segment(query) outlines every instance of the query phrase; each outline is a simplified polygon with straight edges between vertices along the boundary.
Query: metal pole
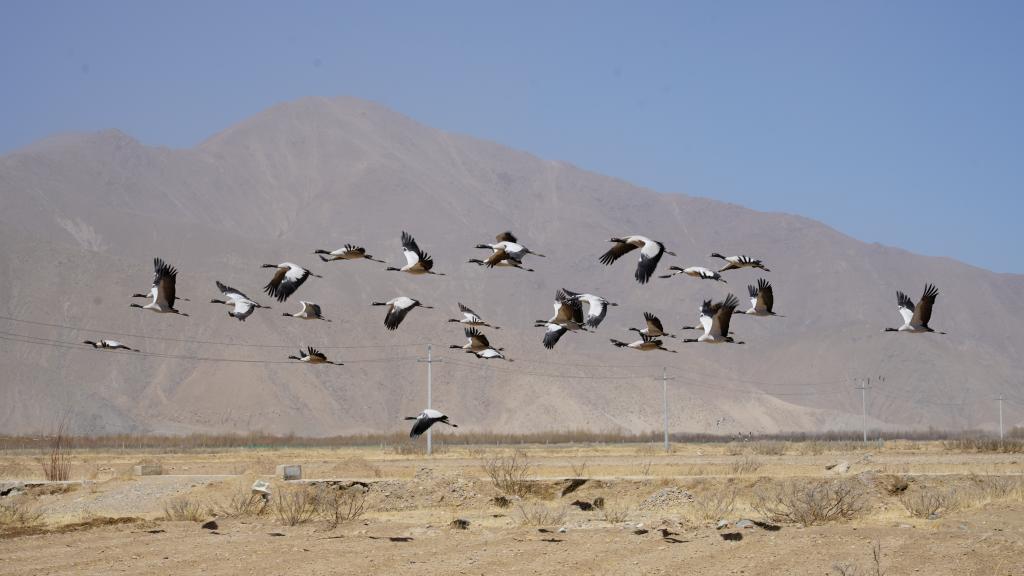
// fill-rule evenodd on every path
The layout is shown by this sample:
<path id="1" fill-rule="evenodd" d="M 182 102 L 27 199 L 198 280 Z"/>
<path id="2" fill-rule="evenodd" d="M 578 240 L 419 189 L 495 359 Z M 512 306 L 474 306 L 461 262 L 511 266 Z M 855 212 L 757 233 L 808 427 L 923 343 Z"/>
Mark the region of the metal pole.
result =
<path id="1" fill-rule="evenodd" d="M 870 378 L 866 378 L 865 383 L 856 387 L 862 392 L 862 418 L 863 440 L 866 444 L 867 440 L 867 423 L 866 400 L 866 392 L 870 387 Z"/>
<path id="2" fill-rule="evenodd" d="M 427 371 L 428 375 L 427 384 L 427 407 L 428 409 L 432 407 L 432 348 L 430 344 L 427 345 Z M 427 429 L 427 456 L 432 455 L 432 429 Z"/>
<path id="3" fill-rule="evenodd" d="M 1002 393 L 998 398 L 999 406 L 999 436 L 1001 442 L 1004 438 L 1003 417 L 1003 403 L 1004 397 Z"/>
<path id="4" fill-rule="evenodd" d="M 664 425 L 664 448 L 667 454 L 670 450 L 669 441 L 669 424 L 668 409 L 667 386 L 667 378 L 666 369 L 663 367 L 662 383 L 663 381 L 663 403 Z"/>

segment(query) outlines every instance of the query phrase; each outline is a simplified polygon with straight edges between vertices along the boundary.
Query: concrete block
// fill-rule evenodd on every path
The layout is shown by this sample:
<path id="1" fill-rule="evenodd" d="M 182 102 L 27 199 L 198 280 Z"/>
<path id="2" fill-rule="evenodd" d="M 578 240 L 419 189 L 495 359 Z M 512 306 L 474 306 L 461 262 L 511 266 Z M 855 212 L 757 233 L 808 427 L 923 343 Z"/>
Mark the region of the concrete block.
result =
<path id="1" fill-rule="evenodd" d="M 276 466 L 276 475 L 284 480 L 298 480 L 302 478 L 302 474 L 301 465 L 289 465 L 285 464 Z"/>
<path id="2" fill-rule="evenodd" d="M 159 464 L 151 464 L 145 465 L 138 465 L 134 466 L 133 471 L 135 476 L 139 476 L 162 475 L 162 466 Z"/>

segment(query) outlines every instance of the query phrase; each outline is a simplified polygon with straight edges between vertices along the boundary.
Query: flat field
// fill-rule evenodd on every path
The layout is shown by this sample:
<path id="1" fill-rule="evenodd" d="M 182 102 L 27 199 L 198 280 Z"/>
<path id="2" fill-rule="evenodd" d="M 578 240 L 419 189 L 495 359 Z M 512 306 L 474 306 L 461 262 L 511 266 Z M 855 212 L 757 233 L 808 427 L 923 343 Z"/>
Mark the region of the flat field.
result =
<path id="1" fill-rule="evenodd" d="M 445 447 L 431 457 L 411 453 L 411 446 L 323 449 L 240 449 L 201 451 L 84 450 L 71 452 L 71 483 L 43 483 L 39 451 L 0 452 L 0 516 L 0 574 L 505 574 L 833 574 L 1024 575 L 1024 454 L 956 451 L 938 442 L 889 442 L 880 444 L 759 442 L 719 444 L 673 444 L 671 454 L 651 445 L 550 445 Z M 278 464 L 301 464 L 304 480 L 286 482 L 273 476 Z M 142 463 L 161 464 L 163 475 L 133 477 L 132 466 Z M 255 480 L 269 480 L 271 496 L 266 504 L 250 490 Z M 212 519 L 216 528 L 201 527 Z"/>

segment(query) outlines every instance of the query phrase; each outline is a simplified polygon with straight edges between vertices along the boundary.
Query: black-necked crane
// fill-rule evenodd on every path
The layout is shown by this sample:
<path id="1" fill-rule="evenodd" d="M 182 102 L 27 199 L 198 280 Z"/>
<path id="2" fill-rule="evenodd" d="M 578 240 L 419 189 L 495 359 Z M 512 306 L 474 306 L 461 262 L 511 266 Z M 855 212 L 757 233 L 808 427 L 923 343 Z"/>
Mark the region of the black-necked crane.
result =
<path id="1" fill-rule="evenodd" d="M 486 359 L 502 359 L 507 361 L 512 362 L 512 360 L 503 355 L 499 349 L 491 348 L 487 348 L 480 351 L 474 351 L 473 353 L 477 358 Z"/>
<path id="2" fill-rule="evenodd" d="M 350 244 L 346 244 L 343 248 L 331 251 L 321 249 L 315 250 L 314 254 L 318 255 L 323 262 L 329 262 L 339 260 L 350 260 L 363 259 L 376 262 L 385 263 L 385 261 L 377 259 L 366 253 L 366 248 Z"/>
<path id="3" fill-rule="evenodd" d="M 616 306 L 619 304 L 610 302 L 602 297 L 593 294 L 585 293 L 576 293 L 563 288 L 562 291 L 569 299 L 580 301 L 588 305 L 585 317 L 585 321 L 588 326 L 595 328 L 602 322 L 605 317 L 610 306 Z"/>
<path id="4" fill-rule="evenodd" d="M 644 312 L 644 316 L 646 323 L 646 327 L 642 329 L 634 328 L 629 328 L 628 330 L 636 332 L 642 336 L 659 337 L 668 337 L 675 338 L 677 337 L 664 331 L 663 325 L 659 318 L 652 313 L 648 312 Z"/>
<path id="5" fill-rule="evenodd" d="M 667 269 L 671 272 L 665 275 L 660 275 L 659 278 L 670 278 L 677 275 L 684 274 L 696 278 L 706 280 L 712 280 L 727 283 L 719 273 L 705 267 L 698 266 L 694 266 L 683 268 L 676 266 L 671 266 Z"/>
<path id="6" fill-rule="evenodd" d="M 154 258 L 154 275 L 153 288 L 150 293 L 152 301 L 145 306 L 133 303 L 129 306 L 161 313 L 172 313 L 184 316 L 189 316 L 173 308 L 176 298 L 175 291 L 177 270 L 159 258 Z"/>
<path id="7" fill-rule="evenodd" d="M 275 298 L 280 302 L 284 302 L 311 276 L 318 278 L 323 277 L 289 261 L 279 264 L 265 264 L 261 266 L 264 268 L 272 268 L 276 269 L 273 277 L 263 289 L 269 295 Z"/>
<path id="8" fill-rule="evenodd" d="M 431 256 L 419 248 L 414 238 L 403 230 L 401 237 L 404 255 L 407 261 L 406 265 L 400 268 L 388 266 L 385 270 L 392 271 L 398 271 L 416 275 L 424 274 L 445 275 L 433 271 L 433 261 Z"/>
<path id="9" fill-rule="evenodd" d="M 726 257 L 716 252 L 711 254 L 711 257 L 722 259 L 728 263 L 717 272 L 723 272 L 743 268 L 757 268 L 769 272 L 771 271 L 764 265 L 761 260 L 744 255 L 739 255 Z"/>
<path id="10" fill-rule="evenodd" d="M 523 266 L 521 261 L 512 258 L 502 250 L 497 250 L 489 257 L 483 260 L 474 258 L 467 260 L 467 263 L 472 263 L 482 267 L 491 268 L 495 267 L 502 268 L 514 268 L 534 273 L 534 269 Z"/>
<path id="11" fill-rule="evenodd" d="M 219 281 L 215 281 L 216 286 L 226 299 L 211 299 L 210 303 L 226 304 L 233 307 L 233 310 L 229 311 L 228 315 L 241 321 L 245 321 L 247 317 L 251 315 L 256 308 L 271 308 L 257 303 L 238 290 L 225 285 Z"/>
<path id="12" fill-rule="evenodd" d="M 399 296 L 386 302 L 372 302 L 372 306 L 388 306 L 384 324 L 388 330 L 396 330 L 407 314 L 414 308 L 418 306 L 429 309 L 433 306 L 428 306 L 423 304 L 417 300 L 403 296 Z"/>
<path id="13" fill-rule="evenodd" d="M 300 311 L 293 314 L 289 313 L 283 313 L 283 316 L 287 316 L 307 320 L 321 320 L 329 322 L 332 321 L 322 316 L 322 311 L 320 305 L 315 303 L 304 301 L 300 301 L 302 308 Z"/>
<path id="14" fill-rule="evenodd" d="M 770 282 L 763 278 L 759 278 L 756 287 L 753 285 L 748 285 L 748 293 L 750 297 L 751 304 L 751 308 L 747 310 L 736 310 L 735 313 L 756 316 L 776 316 L 783 317 L 773 312 L 773 305 L 774 301 L 773 292 L 773 288 Z"/>
<path id="15" fill-rule="evenodd" d="M 487 337 L 476 328 L 469 327 L 464 329 L 464 334 L 467 339 L 467 343 L 463 345 L 450 345 L 449 349 L 461 349 L 467 352 L 477 353 L 487 349 L 492 348 Z M 504 350 L 500 348 L 496 350 Z"/>
<path id="16" fill-rule="evenodd" d="M 663 342 L 659 339 L 643 334 L 641 334 L 641 339 L 630 343 L 628 343 L 614 339 L 609 340 L 617 347 L 623 347 L 643 351 L 661 350 L 675 353 L 676 351 L 667 349 L 663 347 Z"/>
<path id="17" fill-rule="evenodd" d="M 448 320 L 449 323 L 455 322 L 460 323 L 465 326 L 480 326 L 489 327 L 495 329 L 500 329 L 500 326 L 493 326 L 483 321 L 481 317 L 468 307 L 461 303 L 457 303 L 463 317 L 461 319 L 453 318 Z"/>
<path id="18" fill-rule="evenodd" d="M 922 297 L 916 304 L 903 292 L 897 291 L 898 310 L 905 322 L 899 328 L 884 328 L 885 332 L 934 333 L 945 334 L 945 332 L 936 331 L 928 326 L 935 301 L 938 295 L 938 289 L 932 284 L 926 284 Z"/>
<path id="19" fill-rule="evenodd" d="M 551 350 L 565 332 L 578 330 L 586 331 L 584 316 L 580 299 L 570 298 L 562 289 L 556 293 L 556 298 L 553 306 L 555 313 L 553 317 L 547 320 L 536 320 L 534 327 L 545 327 L 546 331 L 543 340 L 544 347 Z"/>
<path id="20" fill-rule="evenodd" d="M 114 340 L 103 339 L 99 341 L 84 340 L 83 344 L 91 345 L 94 349 L 123 350 L 135 352 L 139 352 L 140 351 L 123 344 L 118 341 Z"/>
<path id="21" fill-rule="evenodd" d="M 420 436 L 436 423 L 442 423 L 454 428 L 459 426 L 450 422 L 448 416 L 437 410 L 428 408 L 415 417 L 405 417 L 405 420 L 413 420 L 415 421 L 410 432 L 410 438 L 415 438 Z"/>
<path id="22" fill-rule="evenodd" d="M 287 358 L 311 364 L 320 364 L 343 365 L 343 363 L 330 361 L 327 359 L 326 355 L 313 347 L 309 346 L 306 351 L 299 349 L 299 356 L 289 356 Z"/>
<path id="23" fill-rule="evenodd" d="M 157 291 L 157 286 L 153 285 L 148 293 L 144 294 L 140 293 L 136 293 L 131 295 L 132 298 L 152 299 Z M 188 298 L 179 296 L 176 296 L 176 300 L 181 301 L 189 302 L 192 301 Z"/>
<path id="24" fill-rule="evenodd" d="M 664 254 L 676 256 L 675 252 L 667 251 L 662 243 L 641 235 L 631 235 L 631 236 L 611 238 L 610 241 L 616 244 L 599 258 L 601 264 L 610 265 L 623 255 L 635 249 L 640 248 L 640 255 L 634 277 L 639 284 L 646 284 L 654 272 L 658 263 Z"/>
<path id="25" fill-rule="evenodd" d="M 509 230 L 496 235 L 496 243 L 491 244 L 487 243 L 482 243 L 475 246 L 479 249 L 491 249 L 493 252 L 492 256 L 483 262 L 489 267 L 497 265 L 504 261 L 511 260 L 515 262 L 507 265 L 521 268 L 522 261 L 526 255 L 531 254 L 540 257 L 545 257 L 544 255 L 533 251 L 519 243 L 516 237 Z"/>
<path id="26" fill-rule="evenodd" d="M 682 339 L 684 343 L 702 342 L 715 344 L 720 343 L 728 343 L 743 344 L 743 342 L 738 342 L 729 336 L 729 326 L 732 314 L 739 303 L 737 298 L 733 294 L 729 294 L 725 299 L 712 305 L 710 301 L 705 300 L 702 308 L 700 321 L 705 333 L 696 339 Z"/>

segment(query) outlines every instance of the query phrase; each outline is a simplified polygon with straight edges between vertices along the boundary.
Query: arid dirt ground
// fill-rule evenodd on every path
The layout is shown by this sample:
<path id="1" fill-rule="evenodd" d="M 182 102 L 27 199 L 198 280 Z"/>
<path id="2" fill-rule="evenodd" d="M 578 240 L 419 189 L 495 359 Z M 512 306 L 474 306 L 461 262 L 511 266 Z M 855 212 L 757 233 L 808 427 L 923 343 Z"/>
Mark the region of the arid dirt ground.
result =
<path id="1" fill-rule="evenodd" d="M 12 487 L 17 479 L 29 484 L 0 498 L 3 508 L 27 512 L 25 518 L 0 517 L 0 574 L 514 574 L 833 574 L 1024 575 L 1024 454 L 964 453 L 946 450 L 941 443 L 890 442 L 879 444 L 754 443 L 674 445 L 670 455 L 648 445 L 524 446 L 517 457 L 526 467 L 523 482 L 499 490 L 485 472 L 485 462 L 509 464 L 512 449 L 491 447 L 451 448 L 429 458 L 378 448 L 244 450 L 174 453 L 87 451 L 73 453 L 71 485 L 32 485 L 41 475 L 38 453 L 0 453 L 0 486 Z M 803 523 L 773 515 L 764 505 L 807 502 L 815 486 L 848 489 L 849 517 Z M 276 501 L 304 495 L 323 503 L 325 494 L 344 495 L 343 503 L 363 503 L 364 514 L 334 524 L 322 503 L 307 522 L 289 526 Z M 241 505 L 255 480 L 271 481 L 271 502 L 261 515 Z M 273 477 L 276 464 L 302 464 L 304 481 L 286 482 Z M 130 467 L 141 462 L 160 462 L 164 475 L 133 478 Z M 167 508 L 176 504 L 190 511 L 195 520 L 169 520 Z M 518 490 L 527 493 L 501 506 L 494 498 Z M 596 503 L 600 497 L 604 509 L 582 510 L 572 502 Z M 751 528 L 735 525 L 741 518 L 755 521 Z M 452 526 L 456 519 L 469 521 L 465 530 Z M 200 526 L 212 518 L 218 526 L 211 530 Z"/>

